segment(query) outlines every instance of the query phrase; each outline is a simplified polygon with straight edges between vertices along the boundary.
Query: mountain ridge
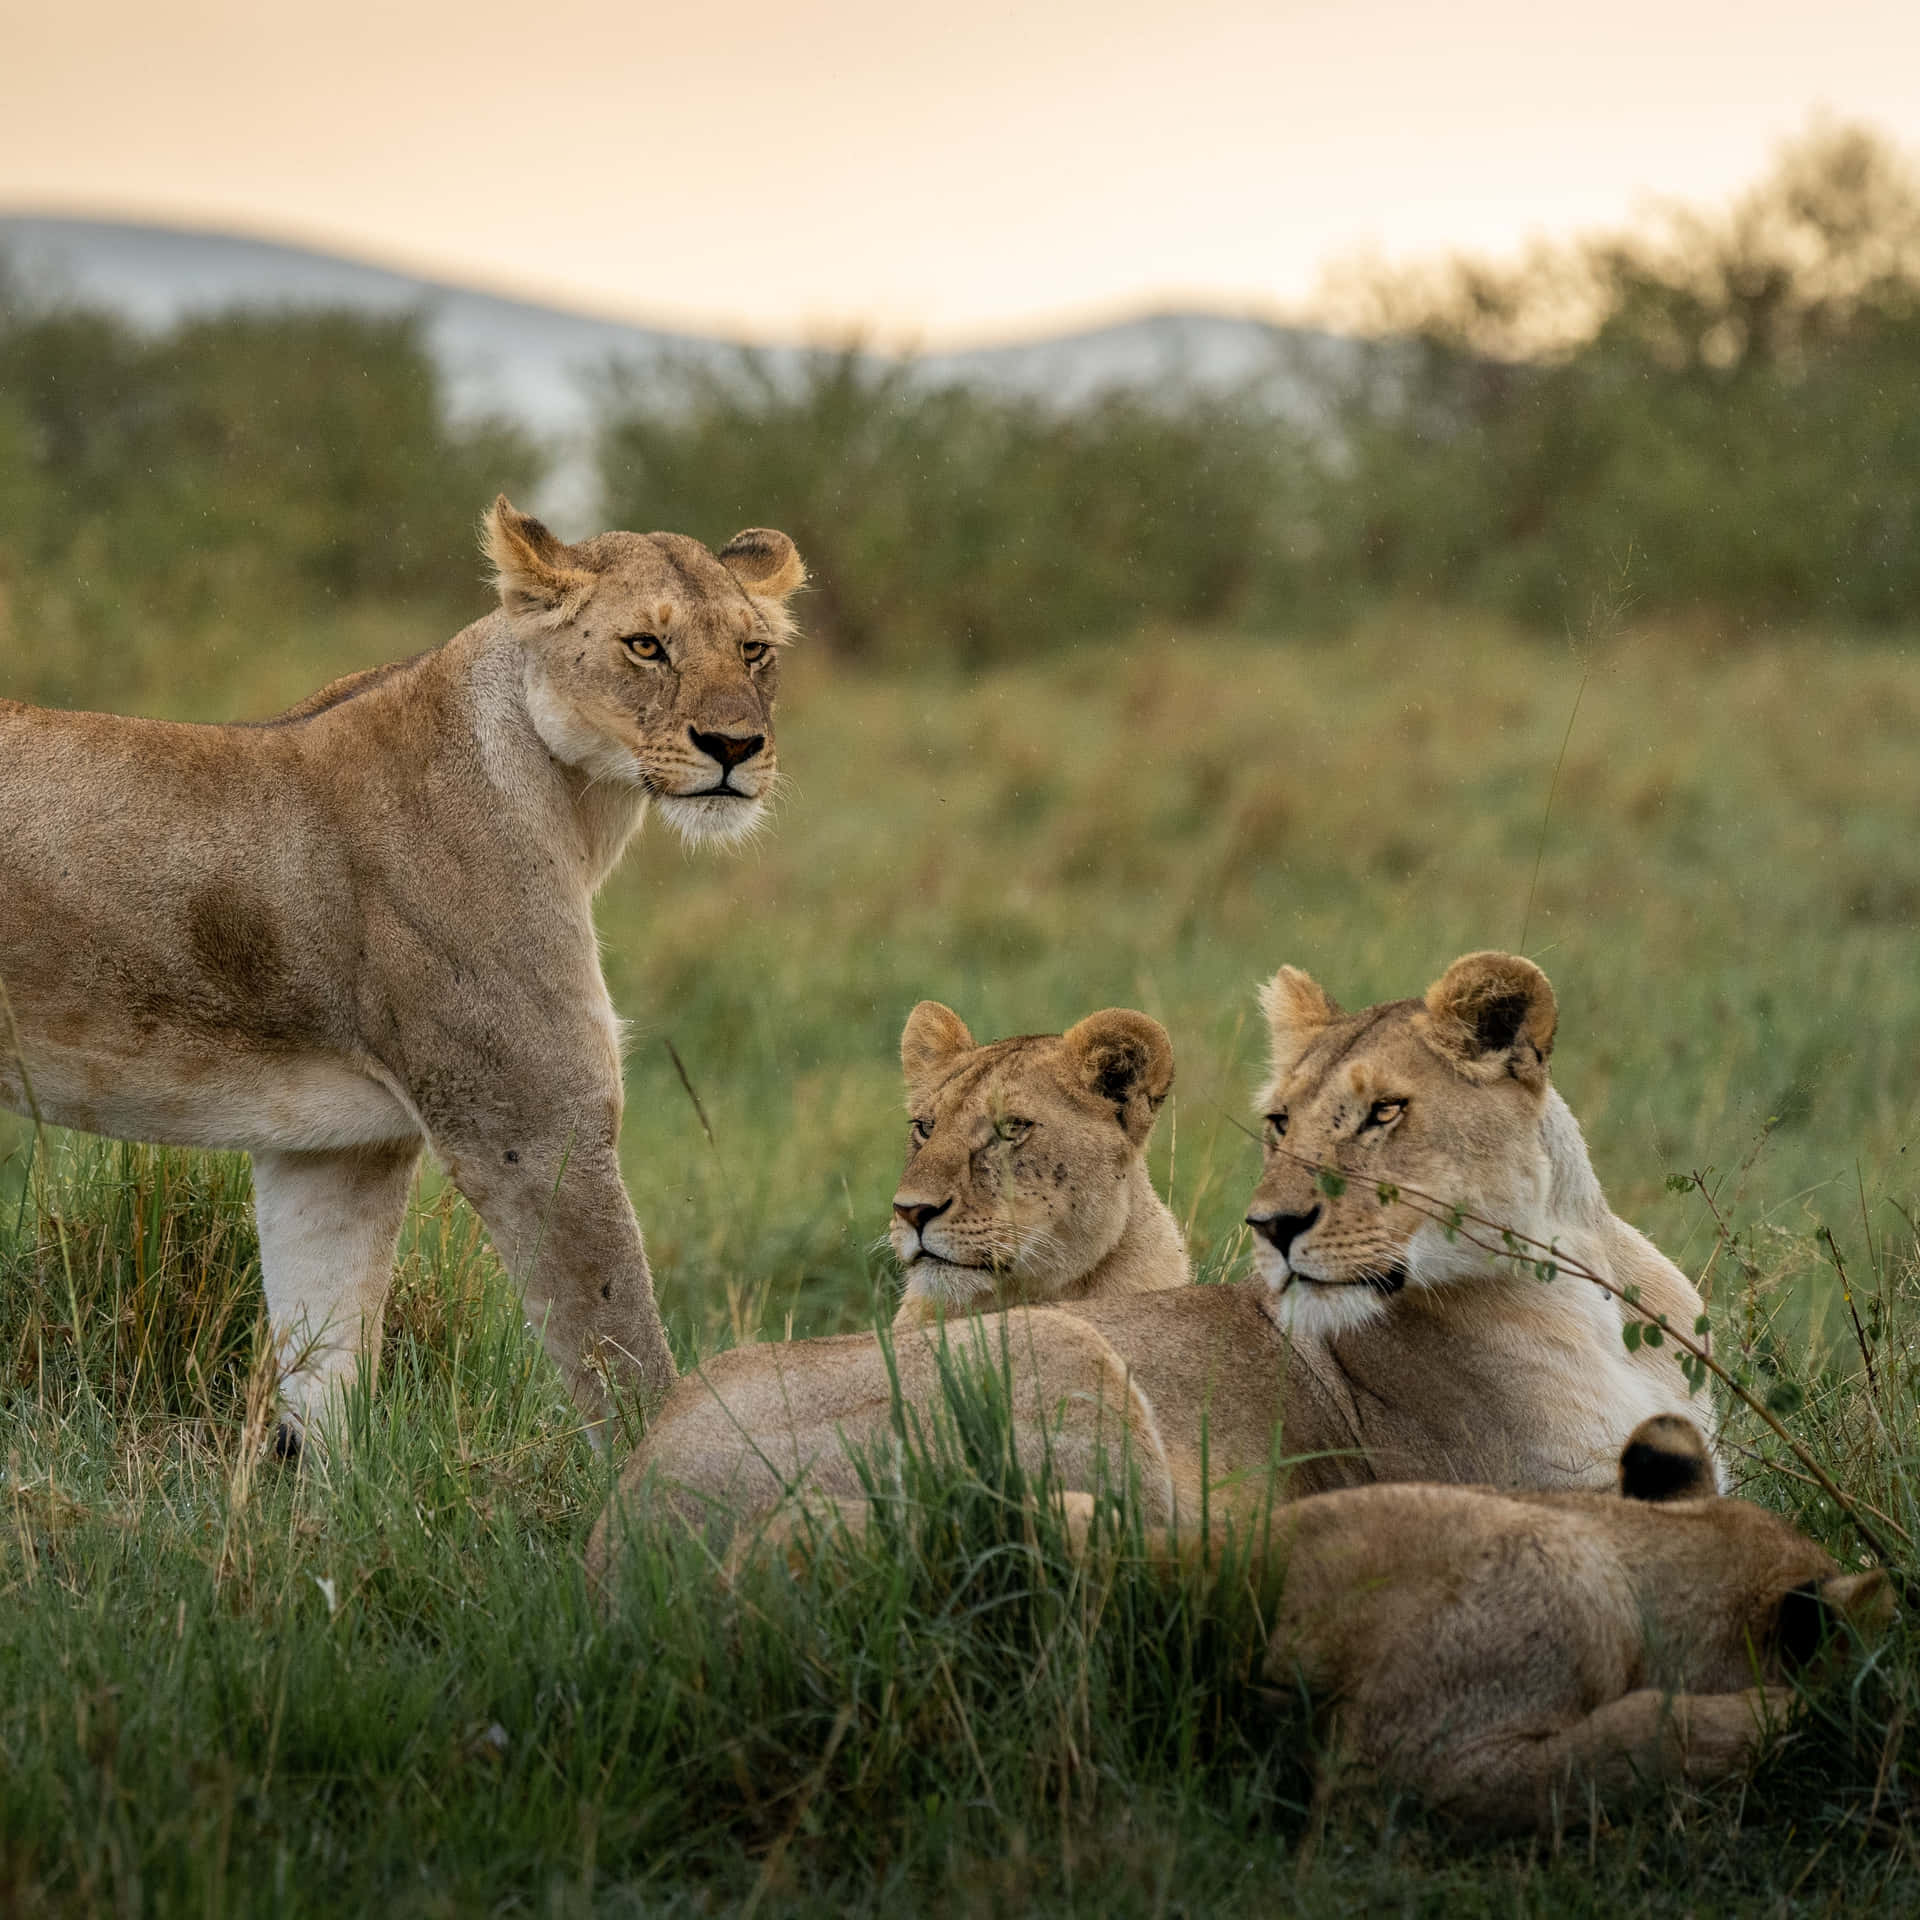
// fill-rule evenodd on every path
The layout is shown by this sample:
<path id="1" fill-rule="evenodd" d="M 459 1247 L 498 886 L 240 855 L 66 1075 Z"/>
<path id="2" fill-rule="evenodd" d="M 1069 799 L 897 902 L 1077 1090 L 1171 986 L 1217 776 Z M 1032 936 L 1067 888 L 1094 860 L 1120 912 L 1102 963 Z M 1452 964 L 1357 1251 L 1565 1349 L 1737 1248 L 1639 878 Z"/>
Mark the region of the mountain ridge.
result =
<path id="1" fill-rule="evenodd" d="M 373 313 L 419 312 L 456 417 L 501 414 L 530 428 L 553 448 L 557 459 L 540 504 L 557 520 L 581 525 L 592 509 L 591 437 L 596 415 L 596 376 L 618 366 L 643 377 L 677 362 L 722 362 L 747 349 L 745 341 L 645 325 L 403 271 L 317 248 L 215 230 L 134 221 L 0 212 L 0 253 L 30 297 L 105 308 L 143 329 L 160 331 L 188 316 L 232 309 L 333 306 Z M 935 384 L 961 382 L 1071 410 L 1115 391 L 1257 393 L 1259 405 L 1307 424 L 1324 416 L 1327 394 L 1363 350 L 1360 343 L 1325 332 L 1205 311 L 1170 311 L 987 346 L 906 356 L 916 379 Z M 827 348 L 788 345 L 752 348 L 774 371 L 796 374 Z"/>

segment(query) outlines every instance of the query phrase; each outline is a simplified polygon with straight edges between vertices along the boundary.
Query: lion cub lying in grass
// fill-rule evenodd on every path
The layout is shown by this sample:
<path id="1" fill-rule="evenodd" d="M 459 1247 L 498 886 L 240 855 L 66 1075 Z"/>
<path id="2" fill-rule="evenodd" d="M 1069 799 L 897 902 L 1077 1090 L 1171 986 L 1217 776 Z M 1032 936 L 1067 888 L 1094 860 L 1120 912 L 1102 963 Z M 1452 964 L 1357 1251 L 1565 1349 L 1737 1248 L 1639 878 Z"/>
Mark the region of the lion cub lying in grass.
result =
<path id="1" fill-rule="evenodd" d="M 1836 1624 L 1870 1632 L 1892 1617 L 1893 1595 L 1883 1571 L 1849 1575 L 1777 1514 L 1716 1494 L 1713 1465 L 1693 1424 L 1668 1414 L 1637 1427 L 1620 1459 L 1620 1493 L 1500 1493 L 1483 1487 L 1393 1484 L 1320 1494 L 1276 1511 L 1257 1569 L 1277 1608 L 1265 1667 L 1269 1679 L 1300 1687 L 1318 1711 L 1330 1766 L 1411 1790 L 1435 1809 L 1483 1828 L 1545 1827 L 1609 1807 L 1646 1782 L 1709 1782 L 1738 1774 L 1796 1701 L 1791 1684 Z M 1092 1503 L 1082 1499 L 1067 1520 L 1084 1543 Z M 1200 1544 L 1190 1536 L 1171 1543 L 1171 1557 L 1191 1563 Z"/>
<path id="2" fill-rule="evenodd" d="M 1564 1489 L 1607 1486 L 1629 1431 L 1655 1413 L 1687 1413 L 1694 1400 L 1672 1345 L 1625 1347 L 1627 1312 L 1616 1298 L 1568 1271 L 1549 1281 L 1470 1221 L 1455 1229 L 1415 1189 L 1560 1250 L 1690 1335 L 1703 1307 L 1684 1275 L 1608 1209 L 1574 1119 L 1547 1079 L 1557 1009 L 1544 974 L 1516 955 L 1474 954 L 1457 961 L 1423 996 L 1345 1015 L 1305 976 L 1284 968 L 1265 994 L 1273 1047 L 1264 1166 L 1249 1216 L 1262 1240 L 1261 1276 L 1240 1286 L 1189 1286 L 900 1328 L 889 1347 L 873 1334 L 743 1347 L 713 1356 L 664 1401 L 593 1538 L 592 1565 L 602 1567 L 627 1508 L 658 1503 L 696 1524 L 755 1522 L 796 1494 L 858 1500 L 910 1426 L 948 1399 L 954 1368 L 992 1377 L 1022 1466 L 1068 1488 L 1094 1489 L 1124 1456 L 1150 1522 L 1266 1504 L 1277 1472 L 1295 1495 L 1380 1480 L 1429 1480 Z M 1079 1123 L 1090 1131 L 1113 1125 L 1089 1109 Z"/>
<path id="3" fill-rule="evenodd" d="M 1178 1226 L 1150 1183 L 1144 1148 L 1175 1074 L 1171 1042 L 1161 1025 L 1137 1011 L 1108 1010 L 1090 1015 L 1063 1035 L 1021 1036 L 979 1046 L 956 1014 L 936 1001 L 916 1005 L 902 1033 L 901 1054 L 911 1119 L 908 1158 L 892 1207 L 891 1242 L 905 1274 L 896 1327 L 927 1325 L 943 1314 L 1118 1297 L 1188 1284 L 1191 1274 Z"/>

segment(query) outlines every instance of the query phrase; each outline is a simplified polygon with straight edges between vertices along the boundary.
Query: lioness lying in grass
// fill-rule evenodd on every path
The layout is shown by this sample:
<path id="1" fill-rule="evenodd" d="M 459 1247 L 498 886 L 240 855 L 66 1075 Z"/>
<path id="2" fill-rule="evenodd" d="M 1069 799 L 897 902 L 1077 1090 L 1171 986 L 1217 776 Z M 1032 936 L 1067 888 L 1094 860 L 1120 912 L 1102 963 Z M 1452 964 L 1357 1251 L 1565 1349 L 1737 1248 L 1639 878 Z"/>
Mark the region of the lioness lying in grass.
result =
<path id="1" fill-rule="evenodd" d="M 1478 953 L 1456 962 L 1424 996 L 1344 1016 L 1303 976 L 1285 969 L 1265 995 L 1273 1043 L 1266 1163 L 1250 1215 L 1266 1250 L 1261 1277 L 1243 1285 L 1190 1287 L 901 1329 L 889 1344 L 869 1333 L 719 1353 L 673 1390 L 629 1464 L 591 1550 L 599 1567 L 626 1505 L 661 1500 L 690 1519 L 753 1520 L 798 1491 L 857 1499 L 908 1419 L 941 1403 L 956 1365 L 997 1375 L 1009 1400 L 1013 1445 L 1027 1469 L 1087 1490 L 1124 1454 L 1155 1522 L 1269 1500 L 1276 1466 L 1296 1494 L 1380 1480 L 1444 1480 L 1536 1489 L 1605 1486 L 1632 1427 L 1657 1412 L 1687 1412 L 1694 1400 L 1674 1347 L 1624 1344 L 1636 1310 L 1571 1272 L 1549 1280 L 1472 1220 L 1512 1221 L 1519 1232 L 1577 1258 L 1691 1335 L 1702 1307 L 1684 1276 L 1608 1210 L 1574 1120 L 1547 1080 L 1556 1011 L 1540 970 L 1516 956 Z M 1443 1204 L 1415 1205 L 1416 1187 Z"/>
<path id="2" fill-rule="evenodd" d="M 927 1325 L 944 1313 L 1122 1297 L 1187 1284 L 1191 1273 L 1178 1226 L 1152 1186 L 1145 1159 L 1146 1142 L 1175 1075 L 1171 1043 L 1161 1025 L 1142 1013 L 1115 1009 L 1092 1014 L 1062 1035 L 1030 1035 L 979 1045 L 951 1009 L 931 1001 L 916 1005 L 903 1030 L 901 1053 L 910 1122 L 907 1164 L 893 1202 L 891 1240 L 905 1279 L 896 1326 Z"/>
<path id="3" fill-rule="evenodd" d="M 1835 1631 L 1870 1634 L 1891 1619 L 1894 1595 L 1883 1571 L 1848 1574 L 1777 1514 L 1716 1494 L 1716 1472 L 1697 1428 L 1677 1414 L 1642 1422 L 1622 1449 L 1616 1492 L 1502 1492 L 1483 1487 L 1406 1483 L 1346 1488 L 1215 1521 L 1130 1535 L 1089 1492 L 1062 1492 L 1058 1511 L 1074 1561 L 1097 1570 L 1139 1538 L 1149 1563 L 1169 1572 L 1207 1572 L 1251 1589 L 1269 1629 L 1264 1676 L 1311 1708 L 1325 1786 L 1403 1788 L 1439 1812 L 1485 1830 L 1549 1828 L 1605 1813 L 1640 1788 L 1665 1782 L 1705 1784 L 1739 1775 L 1799 1702 L 1793 1685 Z M 788 1504 L 761 1533 L 736 1543 L 730 1570 L 771 1551 L 793 1564 L 858 1547 L 875 1514 L 872 1502 L 815 1496 Z"/>
<path id="4" fill-rule="evenodd" d="M 1609 1808 L 1643 1783 L 1723 1780 L 1748 1766 L 1768 1727 L 1783 1723 L 1797 1700 L 1791 1684 L 1836 1625 L 1871 1631 L 1891 1618 L 1894 1599 L 1883 1571 L 1848 1575 L 1781 1517 L 1743 1501 L 1717 1497 L 1713 1464 L 1696 1428 L 1671 1414 L 1642 1423 L 1621 1455 L 1620 1493 L 1501 1493 L 1478 1487 L 1391 1484 L 1320 1494 L 1278 1510 L 1257 1549 L 1256 1572 L 1274 1607 L 1267 1677 L 1302 1690 L 1318 1712 L 1330 1767 L 1409 1789 L 1435 1809 L 1484 1828 L 1542 1828 Z M 1155 1550 L 1191 1562 L 1198 1540 L 1161 1538 Z M 1088 1510 L 1068 1517 L 1084 1537 Z"/>

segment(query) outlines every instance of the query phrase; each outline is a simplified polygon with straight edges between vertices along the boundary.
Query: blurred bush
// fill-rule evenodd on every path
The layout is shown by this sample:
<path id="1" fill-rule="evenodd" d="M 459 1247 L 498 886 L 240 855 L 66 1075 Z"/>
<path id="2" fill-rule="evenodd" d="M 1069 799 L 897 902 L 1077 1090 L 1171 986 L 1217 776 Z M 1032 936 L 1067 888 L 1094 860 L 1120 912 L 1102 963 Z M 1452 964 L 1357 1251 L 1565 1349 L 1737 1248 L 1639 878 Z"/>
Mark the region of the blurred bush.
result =
<path id="1" fill-rule="evenodd" d="M 1817 130 L 1723 213 L 1668 212 L 1633 232 L 1539 250 L 1514 266 L 1467 262 L 1360 278 L 1335 293 L 1331 316 L 1357 343 L 1316 363 L 1326 391 L 1289 411 L 1270 384 L 1223 394 L 1194 377 L 1073 407 L 931 380 L 922 367 L 861 352 L 735 356 L 605 379 L 598 449 L 606 524 L 687 529 L 717 543 L 749 523 L 784 526 L 812 565 L 808 627 L 849 659 L 975 665 L 1164 625 L 1339 630 L 1384 602 L 1469 608 L 1554 632 L 1625 594 L 1640 615 L 1681 617 L 1736 634 L 1757 625 L 1891 626 L 1920 619 L 1920 179 L 1871 133 Z M 427 644 L 481 605 L 471 526 L 488 496 L 534 483 L 543 455 L 522 432 L 496 422 L 453 423 L 418 320 L 321 312 L 233 313 L 147 336 L 99 313 L 37 307 L 0 287 L 0 631 L 9 691 L 49 700 L 277 698 L 299 673 L 336 671 L 389 638 L 328 628 L 268 686 L 237 687 L 234 649 L 317 613 L 404 607 L 407 645 Z"/>
<path id="2" fill-rule="evenodd" d="M 1187 390 L 1176 408 L 1121 392 L 1069 412 L 960 385 L 929 387 L 911 365 L 848 349 L 797 368 L 748 351 L 729 361 L 684 363 L 661 378 L 614 377 L 600 449 L 608 520 L 623 527 L 694 527 L 716 543 L 744 524 L 776 524 L 794 537 L 814 576 L 808 628 L 853 657 L 913 658 L 932 648 L 967 665 L 1018 656 L 1085 636 L 1107 637 L 1153 618 L 1226 625 L 1252 612 L 1263 532 L 1294 468 L 1294 450 L 1246 407 Z"/>
<path id="3" fill-rule="evenodd" d="M 59 697 L 59 653 L 218 623 L 245 626 L 371 598 L 471 604 L 479 571 L 473 531 L 479 509 L 498 487 L 525 488 L 542 470 L 540 452 L 522 432 L 495 422 L 450 424 L 436 367 L 414 316 L 370 317 L 329 311 L 245 312 L 194 320 L 155 337 L 95 311 L 44 307 L 0 286 L 0 639 L 12 628 L 45 697 Z"/>
<path id="4" fill-rule="evenodd" d="M 1720 622 L 1891 624 L 1920 617 L 1920 188 L 1895 152 L 1867 132 L 1817 131 L 1723 216 L 1670 212 L 1645 232 L 1541 250 L 1511 269 L 1459 261 L 1433 271 L 1371 275 L 1337 292 L 1335 317 L 1367 341 L 1318 422 L 1284 417 L 1257 394 L 1118 394 L 1076 411 L 929 381 L 912 366 L 850 351 L 796 368 L 755 356 L 610 384 L 600 453 L 609 519 L 625 526 L 693 526 L 714 540 L 757 520 L 790 530 L 816 573 L 811 626 L 851 655 L 995 659 L 1156 621 L 1338 626 L 1373 603 L 1414 599 L 1482 609 L 1555 630 L 1626 589 L 1639 611 L 1706 615 Z"/>
<path id="5" fill-rule="evenodd" d="M 1512 269 L 1460 261 L 1431 272 L 1378 277 L 1348 292 L 1345 320 L 1398 343 L 1395 373 L 1347 396 L 1342 437 L 1319 500 L 1324 577 L 1353 591 L 1423 594 L 1549 624 L 1579 618 L 1595 589 L 1626 574 L 1639 603 L 1666 611 L 1706 610 L 1739 625 L 1765 620 L 1884 624 L 1920 617 L 1920 183 L 1892 149 L 1862 130 L 1835 128 L 1791 146 L 1768 177 L 1719 217 L 1673 209 L 1644 232 L 1542 250 Z"/>

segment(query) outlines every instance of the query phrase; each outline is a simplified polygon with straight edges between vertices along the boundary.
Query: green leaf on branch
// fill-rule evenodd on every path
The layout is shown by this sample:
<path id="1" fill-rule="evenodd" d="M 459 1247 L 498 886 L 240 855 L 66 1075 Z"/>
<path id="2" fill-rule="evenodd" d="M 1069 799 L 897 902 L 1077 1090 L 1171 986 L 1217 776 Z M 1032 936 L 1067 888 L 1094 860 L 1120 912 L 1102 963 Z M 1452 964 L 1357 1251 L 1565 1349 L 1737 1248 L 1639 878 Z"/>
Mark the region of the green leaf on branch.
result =
<path id="1" fill-rule="evenodd" d="M 1347 1185 L 1345 1177 L 1331 1168 L 1322 1168 L 1316 1176 L 1316 1182 L 1321 1192 L 1331 1199 L 1338 1199 L 1345 1193 Z"/>

